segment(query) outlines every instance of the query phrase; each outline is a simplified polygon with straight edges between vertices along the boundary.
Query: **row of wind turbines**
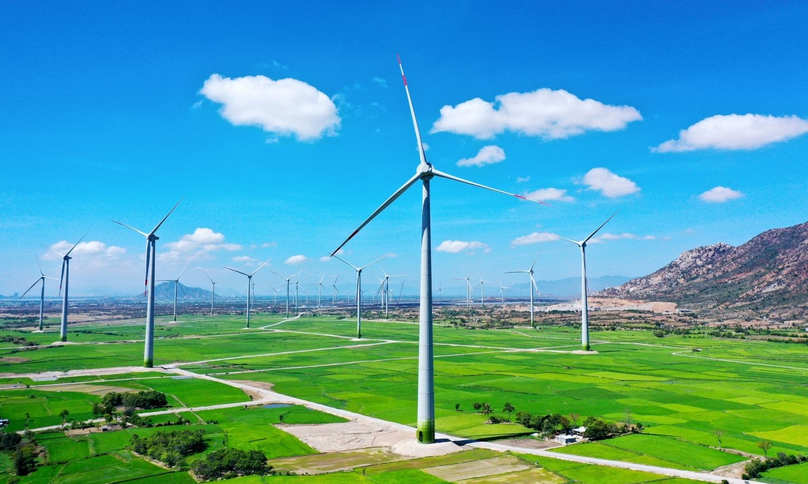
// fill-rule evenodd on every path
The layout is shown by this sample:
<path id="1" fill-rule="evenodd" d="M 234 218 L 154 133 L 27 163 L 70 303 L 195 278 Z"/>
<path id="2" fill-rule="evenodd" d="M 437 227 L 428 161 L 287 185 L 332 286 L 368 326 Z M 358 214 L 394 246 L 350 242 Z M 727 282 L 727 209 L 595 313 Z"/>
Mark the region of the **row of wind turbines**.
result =
<path id="1" fill-rule="evenodd" d="M 419 443 L 435 443 L 435 430 L 432 308 L 433 304 L 431 220 L 431 181 L 435 178 L 450 180 L 519 199 L 547 205 L 541 201 L 476 183 L 437 170 L 427 159 L 402 62 L 399 56 L 398 61 L 412 120 L 420 160 L 414 175 L 389 197 L 368 217 L 330 254 L 356 271 L 357 337 L 361 338 L 361 316 L 362 298 L 361 279 L 362 271 L 383 257 L 363 266 L 355 266 L 335 255 L 358 233 L 413 185 L 420 181 L 422 195 L 419 327 L 417 429 L 416 438 Z M 146 237 L 146 263 L 145 292 L 147 300 L 144 366 L 153 367 L 155 268 L 157 231 L 182 201 L 181 199 L 148 234 L 119 221 L 114 222 Z M 586 263 L 585 249 L 588 243 L 603 226 L 613 218 L 614 214 L 584 239 L 579 241 L 563 238 L 579 247 L 582 259 L 582 299 L 581 303 L 582 339 L 582 350 L 589 351 Z M 64 254 L 59 254 L 63 258 L 60 286 L 64 291 L 60 337 L 62 341 L 66 340 L 69 269 L 70 254 L 83 238 Z M 249 328 L 252 284 L 252 277 L 269 262 L 265 262 L 249 274 L 227 266 L 226 269 L 246 276 L 248 285 L 246 321 Z M 530 282 L 530 312 L 531 326 L 535 326 L 533 293 L 536 288 L 534 276 L 535 259 L 529 269 L 509 272 L 528 274 Z M 40 308 L 40 330 L 42 325 L 45 277 L 40 268 L 40 277 L 25 293 L 41 282 L 42 286 L 42 302 Z M 274 273 L 286 281 L 287 304 L 285 313 L 289 314 L 290 281 L 297 275 L 287 277 Z M 394 276 L 385 274 L 384 284 L 385 298 L 389 298 L 389 278 Z M 479 284 L 483 302 L 485 281 L 481 279 Z M 175 319 L 176 315 L 176 288 L 179 284 L 179 276 L 175 281 Z M 216 283 L 208 276 L 214 289 Z M 466 301 L 470 306 L 470 291 Z M 466 278 L 468 289 L 471 282 Z"/>

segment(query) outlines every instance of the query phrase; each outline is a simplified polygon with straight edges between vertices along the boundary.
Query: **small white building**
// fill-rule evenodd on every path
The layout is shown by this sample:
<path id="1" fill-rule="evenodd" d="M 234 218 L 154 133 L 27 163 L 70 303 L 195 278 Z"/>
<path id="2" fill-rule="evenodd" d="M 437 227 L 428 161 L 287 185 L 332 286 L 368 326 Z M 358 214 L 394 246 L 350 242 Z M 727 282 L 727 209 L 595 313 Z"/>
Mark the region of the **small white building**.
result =
<path id="1" fill-rule="evenodd" d="M 559 444 L 573 444 L 579 440 L 580 438 L 573 435 L 562 434 L 556 435 L 555 441 L 556 440 Z"/>
<path id="2" fill-rule="evenodd" d="M 572 429 L 571 432 L 571 434 L 581 436 L 585 433 L 586 429 L 586 427 L 584 426 L 580 426 L 580 427 Z"/>

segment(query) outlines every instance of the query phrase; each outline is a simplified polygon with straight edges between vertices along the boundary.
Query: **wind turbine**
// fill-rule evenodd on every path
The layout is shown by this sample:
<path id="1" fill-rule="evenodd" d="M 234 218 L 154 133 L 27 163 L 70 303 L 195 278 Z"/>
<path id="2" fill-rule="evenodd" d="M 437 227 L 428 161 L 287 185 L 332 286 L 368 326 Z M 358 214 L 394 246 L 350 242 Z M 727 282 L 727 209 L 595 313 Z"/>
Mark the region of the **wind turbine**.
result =
<path id="1" fill-rule="evenodd" d="M 534 289 L 538 294 L 538 290 L 534 278 L 534 267 L 537 260 L 539 256 L 540 252 L 539 252 L 528 270 L 516 271 L 509 271 L 505 273 L 528 273 L 530 281 L 530 286 L 529 290 L 530 294 L 530 318 L 531 328 L 535 329 L 534 316 Z"/>
<path id="2" fill-rule="evenodd" d="M 324 272 L 320 280 L 317 284 L 317 308 L 320 309 L 321 305 L 321 293 L 323 286 L 323 281 L 325 276 Z"/>
<path id="3" fill-rule="evenodd" d="M 336 285 L 339 275 L 337 275 L 333 284 L 332 285 L 332 306 L 336 308 L 336 298 L 339 293 L 339 291 Z"/>
<path id="4" fill-rule="evenodd" d="M 214 312 L 215 287 L 216 282 L 213 281 L 213 280 L 204 270 L 200 269 L 206 276 L 210 281 L 211 283 L 211 306 L 210 315 L 213 316 Z"/>
<path id="5" fill-rule="evenodd" d="M 356 297 L 357 319 L 357 338 L 361 340 L 361 311 L 362 303 L 361 278 L 361 274 L 364 269 L 385 257 L 386 255 L 378 258 L 370 263 L 360 267 L 354 266 L 343 259 L 335 255 L 336 251 L 331 256 L 336 258 L 352 268 L 356 271 L 357 278 L 356 281 Z"/>
<path id="6" fill-rule="evenodd" d="M 500 291 L 499 295 L 501 300 L 501 304 L 505 305 L 504 304 L 504 290 L 509 288 L 503 286 L 501 283 L 499 281 Z"/>
<path id="7" fill-rule="evenodd" d="M 404 277 L 407 275 L 393 275 L 387 274 L 385 270 L 380 267 L 384 276 L 383 282 L 385 298 L 384 302 L 385 312 L 385 319 L 389 319 L 389 302 L 391 298 L 389 288 L 389 279 L 395 277 Z"/>
<path id="8" fill-rule="evenodd" d="M 478 286 L 481 290 L 481 306 L 484 307 L 484 284 L 487 283 L 491 283 L 491 281 L 487 281 L 483 280 L 480 276 L 480 280 L 477 287 L 474 288 L 475 292 Z"/>
<path id="9" fill-rule="evenodd" d="M 177 207 L 182 200 L 181 198 L 162 220 L 148 234 L 128 225 L 113 220 L 113 222 L 130 229 L 146 237 L 147 241 L 146 256 L 145 260 L 146 264 L 146 275 L 145 284 L 147 291 L 146 332 L 144 354 L 144 366 L 149 368 L 153 367 L 154 318 L 155 267 L 156 257 L 156 241 L 160 238 L 156 236 L 156 232 L 159 228 Z"/>
<path id="10" fill-rule="evenodd" d="M 295 313 L 299 312 L 298 300 L 299 302 L 299 280 L 295 280 L 295 296 L 294 301 Z"/>
<path id="11" fill-rule="evenodd" d="M 588 288 L 586 274 L 586 261 L 585 248 L 589 240 L 604 226 L 618 213 L 616 212 L 587 237 L 581 241 L 577 241 L 559 236 L 560 238 L 576 245 L 580 248 L 582 260 L 582 298 L 581 302 L 582 306 L 581 312 L 582 330 L 582 349 L 590 352 L 588 320 L 588 307 L 587 294 Z"/>
<path id="12" fill-rule="evenodd" d="M 431 255 L 431 215 L 430 182 L 433 177 L 445 178 L 470 185 L 527 200 L 525 197 L 475 183 L 435 170 L 427 160 L 404 71 L 399 56 L 398 61 L 408 101 L 417 143 L 420 159 L 415 175 L 396 191 L 378 208 L 331 254 L 332 256 L 372 220 L 383 211 L 408 189 L 418 181 L 422 181 L 421 243 L 419 349 L 418 406 L 417 415 L 417 441 L 423 443 L 434 443 L 435 439 L 433 348 L 432 319 L 432 278 Z"/>
<path id="13" fill-rule="evenodd" d="M 466 290 L 467 288 L 466 295 L 467 311 L 470 311 L 470 307 L 472 288 L 471 290 L 470 279 L 469 277 L 464 277 L 466 278 L 455 278 L 455 280 L 462 280 L 466 281 Z"/>
<path id="14" fill-rule="evenodd" d="M 184 272 L 188 265 L 190 261 L 189 261 L 182 270 L 176 279 L 172 280 L 160 280 L 160 282 L 174 282 L 174 292 L 173 313 L 173 321 L 177 322 L 177 305 L 179 284 L 179 280 L 181 276 Z"/>
<path id="15" fill-rule="evenodd" d="M 21 300 L 36 284 L 41 283 L 40 308 L 39 317 L 39 331 L 43 331 L 44 309 L 45 279 L 49 279 L 56 280 L 56 279 L 45 275 L 42 271 L 41 266 L 39 263 L 39 259 L 37 258 L 38 267 L 39 267 L 40 276 L 20 297 Z"/>
<path id="16" fill-rule="evenodd" d="M 258 268 L 251 273 L 246 273 L 233 268 L 227 267 L 223 268 L 243 275 L 247 277 L 247 296 L 246 319 L 246 328 L 250 328 L 250 316 L 251 300 L 252 282 L 252 278 L 262 267 L 268 263 L 270 259 L 265 260 Z"/>
<path id="17" fill-rule="evenodd" d="M 269 287 L 273 290 L 274 294 L 274 299 L 273 306 L 277 306 L 277 296 L 278 290 L 275 288 L 270 283 Z"/>
<path id="18" fill-rule="evenodd" d="M 61 270 L 60 285 L 59 289 L 61 295 L 62 286 L 64 286 L 63 304 L 62 309 L 60 331 L 60 341 L 67 342 L 68 299 L 69 267 L 71 258 L 69 255 L 83 239 L 86 235 L 85 233 L 78 242 L 74 245 L 64 255 L 50 247 L 47 247 L 55 253 L 61 256 L 63 261 Z"/>
<path id="19" fill-rule="evenodd" d="M 290 298 L 290 280 L 298 276 L 302 271 L 299 272 L 289 277 L 285 277 L 274 271 L 270 271 L 274 274 L 280 277 L 286 281 L 286 317 L 289 318 Z"/>

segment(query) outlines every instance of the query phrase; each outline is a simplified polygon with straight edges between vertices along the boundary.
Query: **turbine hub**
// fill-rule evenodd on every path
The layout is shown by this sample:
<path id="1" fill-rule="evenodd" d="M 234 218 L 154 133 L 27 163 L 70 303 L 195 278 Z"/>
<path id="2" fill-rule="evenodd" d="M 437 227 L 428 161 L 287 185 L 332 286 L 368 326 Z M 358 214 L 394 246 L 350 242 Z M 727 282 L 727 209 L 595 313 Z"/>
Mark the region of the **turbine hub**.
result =
<path id="1" fill-rule="evenodd" d="M 421 179 L 431 179 L 433 176 L 432 172 L 433 168 L 431 164 L 427 163 L 420 163 L 415 173 L 419 174 Z"/>

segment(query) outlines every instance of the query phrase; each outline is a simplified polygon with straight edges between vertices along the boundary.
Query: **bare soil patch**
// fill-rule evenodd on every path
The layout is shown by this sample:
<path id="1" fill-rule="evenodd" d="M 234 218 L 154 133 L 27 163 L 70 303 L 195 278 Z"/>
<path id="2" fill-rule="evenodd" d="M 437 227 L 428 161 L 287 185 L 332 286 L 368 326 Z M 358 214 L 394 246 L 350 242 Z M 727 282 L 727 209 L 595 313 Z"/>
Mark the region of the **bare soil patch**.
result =
<path id="1" fill-rule="evenodd" d="M 299 474 L 320 474 L 351 470 L 359 467 L 391 462 L 402 459 L 402 457 L 395 455 L 384 449 L 378 448 L 372 448 L 342 452 L 334 452 L 305 456 L 271 460 L 270 464 L 278 471 L 290 471 Z"/>
<path id="2" fill-rule="evenodd" d="M 21 363 L 30 361 L 30 359 L 21 357 L 0 357 L 0 362 L 5 363 Z"/>
<path id="3" fill-rule="evenodd" d="M 463 463 L 427 468 L 421 470 L 436 477 L 453 482 L 469 479 L 473 479 L 528 470 L 534 468 L 515 457 L 509 456 L 503 456 Z"/>
<path id="4" fill-rule="evenodd" d="M 369 422 L 348 421 L 350 422 L 308 425 L 275 425 L 279 428 L 294 435 L 299 439 L 320 452 L 335 452 L 376 447 L 390 447 L 400 441 L 411 438 L 411 433 L 382 426 L 375 426 Z"/>
<path id="5" fill-rule="evenodd" d="M 513 439 L 497 440 L 496 443 L 499 444 L 515 447 L 531 449 L 548 449 L 562 446 L 559 442 L 545 440 L 541 440 L 530 438 L 523 438 L 521 439 Z"/>

